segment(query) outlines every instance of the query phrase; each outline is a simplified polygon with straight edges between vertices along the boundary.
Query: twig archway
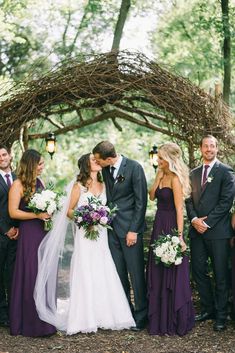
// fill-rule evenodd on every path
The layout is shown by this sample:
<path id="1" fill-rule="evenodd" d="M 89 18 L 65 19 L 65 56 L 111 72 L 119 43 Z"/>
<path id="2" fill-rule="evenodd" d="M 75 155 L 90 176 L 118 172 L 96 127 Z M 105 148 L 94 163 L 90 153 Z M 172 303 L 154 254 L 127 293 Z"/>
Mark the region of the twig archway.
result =
<path id="1" fill-rule="evenodd" d="M 228 108 L 219 96 L 214 98 L 188 80 L 170 72 L 165 68 L 138 52 L 121 51 L 95 55 L 82 56 L 62 62 L 49 72 L 36 79 L 31 78 L 0 97 L 0 142 L 9 145 L 20 138 L 30 139 L 43 138 L 47 135 L 47 131 L 32 134 L 28 128 L 33 121 L 36 130 L 38 120 L 45 120 L 52 124 L 55 135 L 61 134 L 109 119 L 119 128 L 118 118 L 123 119 L 167 135 L 179 141 L 185 141 L 188 147 L 191 167 L 194 163 L 194 153 L 202 136 L 206 133 L 210 133 L 214 135 L 222 142 L 224 155 L 225 153 L 228 157 L 235 148 L 235 139 L 232 133 L 232 117 Z M 69 114 L 73 114 L 73 120 L 62 119 Z M 23 133 L 27 131 L 27 136 Z"/>

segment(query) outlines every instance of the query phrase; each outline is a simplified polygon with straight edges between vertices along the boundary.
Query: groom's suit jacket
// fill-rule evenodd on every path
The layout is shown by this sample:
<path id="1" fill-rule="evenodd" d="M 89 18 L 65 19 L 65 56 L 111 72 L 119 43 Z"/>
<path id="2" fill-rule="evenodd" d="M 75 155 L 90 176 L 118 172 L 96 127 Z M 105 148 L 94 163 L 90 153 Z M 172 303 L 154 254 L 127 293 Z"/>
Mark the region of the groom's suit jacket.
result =
<path id="1" fill-rule="evenodd" d="M 118 171 L 117 177 L 113 181 L 109 171 L 110 166 L 103 168 L 102 172 L 104 181 L 106 186 L 107 198 L 108 205 L 117 205 L 118 209 L 112 225 L 115 232 L 119 237 L 124 238 L 129 231 L 139 233 L 143 233 L 146 227 L 145 224 L 145 217 L 147 202 L 147 185 L 145 175 L 143 169 L 139 163 L 133 160 L 131 160 L 123 156 L 122 162 Z"/>
<path id="2" fill-rule="evenodd" d="M 200 217 L 207 216 L 206 223 L 210 228 L 202 235 L 207 239 L 223 239 L 230 238 L 233 234 L 231 224 L 229 211 L 233 202 L 235 191 L 235 183 L 233 171 L 230 167 L 217 160 L 210 172 L 208 176 L 207 182 L 204 188 L 201 187 L 202 171 L 202 166 L 195 168 L 191 173 L 191 180 L 192 190 L 191 197 L 186 200 L 186 206 L 187 212 L 190 222 L 191 222 L 194 217 Z M 190 236 L 195 238 L 199 234 L 191 224 L 190 229 Z"/>
<path id="3" fill-rule="evenodd" d="M 16 220 L 12 220 L 9 215 L 8 208 L 8 196 L 9 188 L 3 178 L 1 174 L 0 177 L 0 236 L 5 234 L 11 227 L 16 226 L 17 226 L 18 222 Z M 16 176 L 13 172 L 12 175 L 14 181 L 16 177 Z"/>

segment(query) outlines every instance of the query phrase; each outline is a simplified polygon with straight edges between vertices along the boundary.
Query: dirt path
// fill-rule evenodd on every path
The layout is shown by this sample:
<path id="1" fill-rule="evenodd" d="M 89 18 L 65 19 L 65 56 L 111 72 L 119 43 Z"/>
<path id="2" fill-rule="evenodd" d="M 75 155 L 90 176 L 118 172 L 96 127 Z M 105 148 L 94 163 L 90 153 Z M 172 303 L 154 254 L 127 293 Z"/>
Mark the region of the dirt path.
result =
<path id="1" fill-rule="evenodd" d="M 198 324 L 189 334 L 181 338 L 177 336 L 171 337 L 167 337 L 149 336 L 146 330 L 136 333 L 129 331 L 104 331 L 100 330 L 95 334 L 80 334 L 69 336 L 58 334 L 49 338 L 27 338 L 19 336 L 15 337 L 10 336 L 8 329 L 0 328 L 0 353 L 4 352 L 15 353 L 95 353 L 173 353 L 230 353 L 235 352 L 235 326 L 230 322 L 227 330 L 221 333 L 215 333 L 212 328 L 212 320 L 207 322 Z"/>

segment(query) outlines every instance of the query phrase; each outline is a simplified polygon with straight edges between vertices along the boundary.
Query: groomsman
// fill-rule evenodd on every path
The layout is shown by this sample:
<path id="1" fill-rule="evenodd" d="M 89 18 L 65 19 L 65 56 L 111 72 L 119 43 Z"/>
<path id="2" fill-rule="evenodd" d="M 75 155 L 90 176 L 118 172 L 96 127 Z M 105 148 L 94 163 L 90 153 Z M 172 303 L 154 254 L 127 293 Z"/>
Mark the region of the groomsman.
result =
<path id="1" fill-rule="evenodd" d="M 8 192 L 10 187 L 12 183 L 16 176 L 11 172 L 10 163 L 11 165 L 11 156 L 10 151 L 7 147 L 0 145 L 0 326 L 9 326 L 9 315 L 8 317 L 11 282 L 16 252 L 17 241 L 16 240 L 18 233 L 17 222 L 11 219 L 8 212 Z"/>
<path id="2" fill-rule="evenodd" d="M 117 213 L 113 221 L 113 230 L 109 231 L 109 247 L 125 292 L 129 301 L 136 324 L 136 328 L 131 328 L 136 331 L 142 329 L 146 326 L 147 316 L 147 306 L 146 287 L 144 267 L 143 238 L 143 233 L 145 229 L 145 215 L 147 203 L 147 185 L 145 175 L 143 169 L 139 163 L 117 154 L 113 145 L 108 141 L 101 141 L 93 150 L 94 157 L 99 165 L 103 167 L 102 173 L 106 187 L 107 197 L 108 203 L 118 206 Z M 130 299 L 130 290 L 129 275 L 134 293 L 134 309 Z"/>
<path id="3" fill-rule="evenodd" d="M 218 143 L 215 137 L 210 134 L 202 138 L 200 145 L 200 149 L 203 161 L 203 165 L 196 168 L 191 172 L 191 178 L 192 190 L 191 197 L 186 202 L 187 212 L 191 225 L 190 230 L 192 271 L 199 293 L 201 305 L 201 313 L 195 317 L 197 321 L 204 321 L 210 319 L 216 319 L 213 328 L 217 332 L 226 329 L 227 308 L 228 294 L 228 272 L 229 240 L 233 233 L 230 220 L 229 211 L 232 205 L 235 192 L 234 177 L 232 168 L 222 163 L 217 159 Z M 213 292 L 211 280 L 208 274 L 208 259 L 210 259 L 215 283 L 215 288 Z"/>

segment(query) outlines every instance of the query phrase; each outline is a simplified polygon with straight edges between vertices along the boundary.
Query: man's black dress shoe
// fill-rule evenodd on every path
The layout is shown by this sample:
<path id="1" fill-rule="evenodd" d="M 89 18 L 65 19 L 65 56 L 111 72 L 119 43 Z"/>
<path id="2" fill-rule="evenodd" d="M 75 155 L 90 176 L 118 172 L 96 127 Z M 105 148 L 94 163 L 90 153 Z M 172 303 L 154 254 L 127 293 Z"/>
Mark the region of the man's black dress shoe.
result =
<path id="1" fill-rule="evenodd" d="M 138 332 L 146 328 L 147 324 L 147 319 L 143 319 L 145 320 L 142 320 L 138 322 L 136 322 L 136 326 L 131 327 L 130 329 L 135 332 Z"/>
<path id="2" fill-rule="evenodd" d="M 223 331 L 227 329 L 226 322 L 227 321 L 222 320 L 224 321 L 220 320 L 222 321 L 216 321 L 213 326 L 213 330 L 219 332 L 219 331 Z"/>
<path id="3" fill-rule="evenodd" d="M 136 326 L 132 326 L 131 328 L 130 326 L 130 330 L 136 332 L 142 331 L 140 330 L 142 329 Z"/>
<path id="4" fill-rule="evenodd" d="M 9 321 L 7 320 L 3 321 L 0 322 L 0 327 L 9 327 Z"/>
<path id="5" fill-rule="evenodd" d="M 195 316 L 195 321 L 198 322 L 202 322 L 208 320 L 215 319 L 215 315 L 213 313 L 209 313 L 205 312 L 200 314 L 199 314 Z"/>

